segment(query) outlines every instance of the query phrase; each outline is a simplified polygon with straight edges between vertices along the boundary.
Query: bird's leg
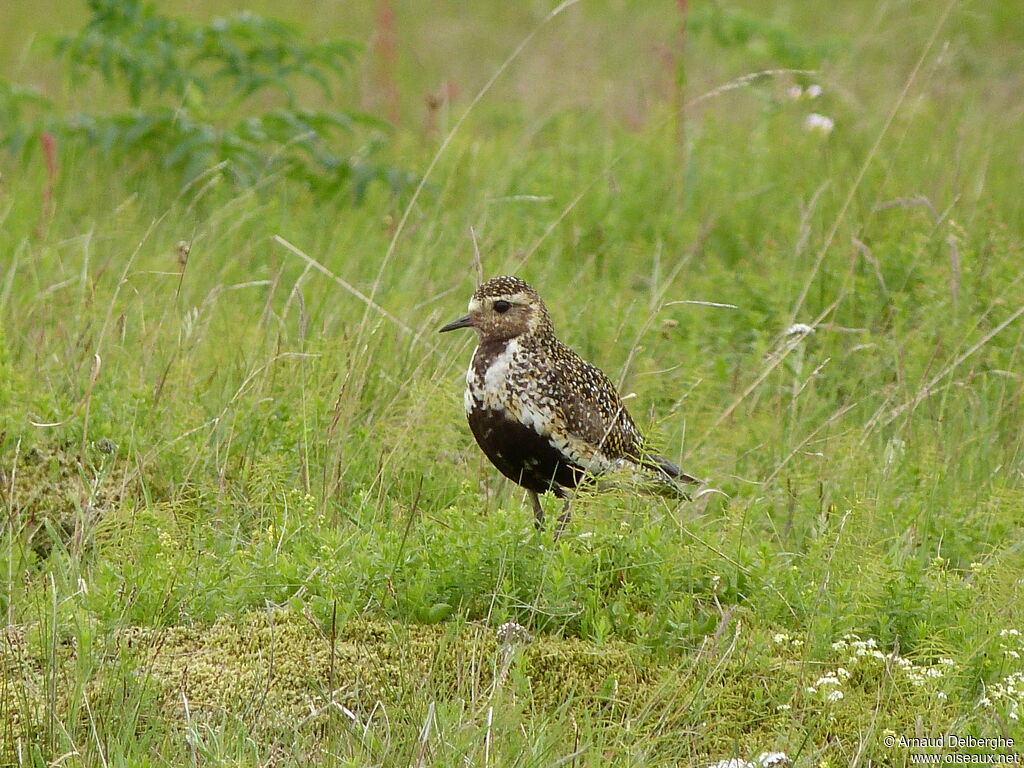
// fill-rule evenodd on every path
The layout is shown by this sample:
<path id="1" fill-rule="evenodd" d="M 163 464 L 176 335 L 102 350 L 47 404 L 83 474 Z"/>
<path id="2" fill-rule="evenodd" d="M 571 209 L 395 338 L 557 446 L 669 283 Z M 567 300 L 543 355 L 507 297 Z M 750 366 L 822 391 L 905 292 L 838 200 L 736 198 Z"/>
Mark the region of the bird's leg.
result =
<path id="1" fill-rule="evenodd" d="M 571 518 L 571 507 L 572 497 L 567 495 L 562 513 L 558 519 L 558 523 L 555 530 L 554 539 L 557 542 Z"/>
<path id="2" fill-rule="evenodd" d="M 537 493 L 532 490 L 527 490 L 535 513 L 535 527 L 539 530 L 543 530 L 544 526 L 544 511 Z"/>

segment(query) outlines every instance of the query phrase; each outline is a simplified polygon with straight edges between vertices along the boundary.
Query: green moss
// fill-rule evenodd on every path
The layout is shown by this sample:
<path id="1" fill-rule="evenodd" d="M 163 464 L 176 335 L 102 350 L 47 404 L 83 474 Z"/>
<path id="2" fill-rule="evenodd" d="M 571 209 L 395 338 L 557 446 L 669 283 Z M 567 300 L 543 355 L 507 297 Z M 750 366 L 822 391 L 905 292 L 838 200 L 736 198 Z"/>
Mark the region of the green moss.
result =
<path id="1" fill-rule="evenodd" d="M 29 543 L 40 557 L 45 557 L 53 546 L 55 537 L 65 544 L 77 539 L 79 545 L 88 531 L 121 505 L 123 498 L 136 494 L 137 488 L 132 469 L 125 460 L 117 455 L 117 446 L 108 440 L 101 440 L 82 451 L 70 445 L 35 445 L 19 455 L 17 464 L 3 471 L 12 473 L 12 477 L 0 477 L 3 484 L 13 489 L 11 493 L 12 507 Z"/>
<path id="2" fill-rule="evenodd" d="M 409 625 L 359 618 L 343 623 L 334 638 L 306 616 L 287 611 L 269 611 L 220 620 L 210 626 L 177 626 L 164 629 L 132 628 L 120 632 L 114 641 L 122 668 L 132 668 L 135 684 L 154 687 L 166 716 L 172 719 L 201 718 L 216 721 L 225 717 L 242 719 L 257 730 L 311 727 L 337 712 L 336 703 L 358 716 L 369 714 L 379 702 L 394 708 L 426 688 L 466 701 L 504 688 L 527 691 L 534 706 L 553 709 L 566 703 L 591 709 L 637 698 L 647 677 L 638 672 L 626 643 L 612 643 L 598 646 L 576 639 L 544 638 L 524 644 L 500 645 L 492 628 L 477 625 L 447 626 Z M 40 659 L 33 663 L 23 633 L 12 637 L 0 657 L 8 682 L 16 680 L 22 696 L 12 698 L 14 710 L 37 721 L 42 692 L 39 677 Z M 92 695 L 99 695 L 109 675 L 96 674 L 92 681 Z M 67 707 L 66 691 L 61 698 Z"/>

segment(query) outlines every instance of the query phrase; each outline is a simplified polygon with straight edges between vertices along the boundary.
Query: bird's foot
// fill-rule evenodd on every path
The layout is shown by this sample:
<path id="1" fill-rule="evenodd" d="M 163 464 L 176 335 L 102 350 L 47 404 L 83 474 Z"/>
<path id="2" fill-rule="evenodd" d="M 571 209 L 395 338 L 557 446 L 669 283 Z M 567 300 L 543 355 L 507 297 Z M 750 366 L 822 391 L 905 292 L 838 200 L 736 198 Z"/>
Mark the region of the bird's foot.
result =
<path id="1" fill-rule="evenodd" d="M 557 525 L 554 534 L 554 541 L 557 542 L 564 531 L 571 518 L 571 498 L 566 498 L 563 513 L 559 516 Z"/>
<path id="2" fill-rule="evenodd" d="M 544 530 L 545 520 L 544 511 L 537 493 L 532 490 L 528 492 L 535 515 L 535 528 L 539 531 Z"/>

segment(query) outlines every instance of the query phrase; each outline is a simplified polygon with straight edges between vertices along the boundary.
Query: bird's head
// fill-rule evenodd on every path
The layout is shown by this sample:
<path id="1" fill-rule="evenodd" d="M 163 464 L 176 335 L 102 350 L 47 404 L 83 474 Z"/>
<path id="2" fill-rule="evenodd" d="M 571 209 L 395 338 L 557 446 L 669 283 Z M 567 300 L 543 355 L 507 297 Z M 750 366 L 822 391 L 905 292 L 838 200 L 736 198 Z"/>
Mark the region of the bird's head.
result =
<path id="1" fill-rule="evenodd" d="M 550 330 L 550 322 L 547 310 L 536 291 L 524 281 L 516 277 L 502 276 L 490 280 L 479 286 L 473 294 L 469 303 L 469 314 L 442 327 L 438 332 L 443 332 L 470 327 L 476 330 L 482 341 L 505 341 L 524 335 Z"/>

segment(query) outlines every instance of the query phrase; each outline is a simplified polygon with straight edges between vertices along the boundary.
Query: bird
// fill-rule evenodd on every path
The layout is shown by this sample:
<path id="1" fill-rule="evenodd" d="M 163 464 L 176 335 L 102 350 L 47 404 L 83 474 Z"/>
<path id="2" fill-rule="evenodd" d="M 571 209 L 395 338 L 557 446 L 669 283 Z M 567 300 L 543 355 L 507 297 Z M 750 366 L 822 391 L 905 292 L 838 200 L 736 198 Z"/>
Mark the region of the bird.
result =
<path id="1" fill-rule="evenodd" d="M 467 371 L 464 406 L 471 432 L 485 455 L 501 473 L 528 491 L 538 529 L 543 529 L 545 517 L 539 494 L 549 492 L 566 501 L 554 535 L 557 540 L 569 521 L 572 492 L 605 473 L 624 470 L 637 480 L 654 480 L 653 486 L 674 496 L 688 497 L 681 484 L 701 484 L 666 458 L 653 454 L 609 378 L 557 338 L 547 308 L 536 290 L 521 278 L 505 275 L 484 282 L 472 293 L 467 314 L 439 328 L 440 333 L 471 327 L 478 334 L 478 343 Z"/>

